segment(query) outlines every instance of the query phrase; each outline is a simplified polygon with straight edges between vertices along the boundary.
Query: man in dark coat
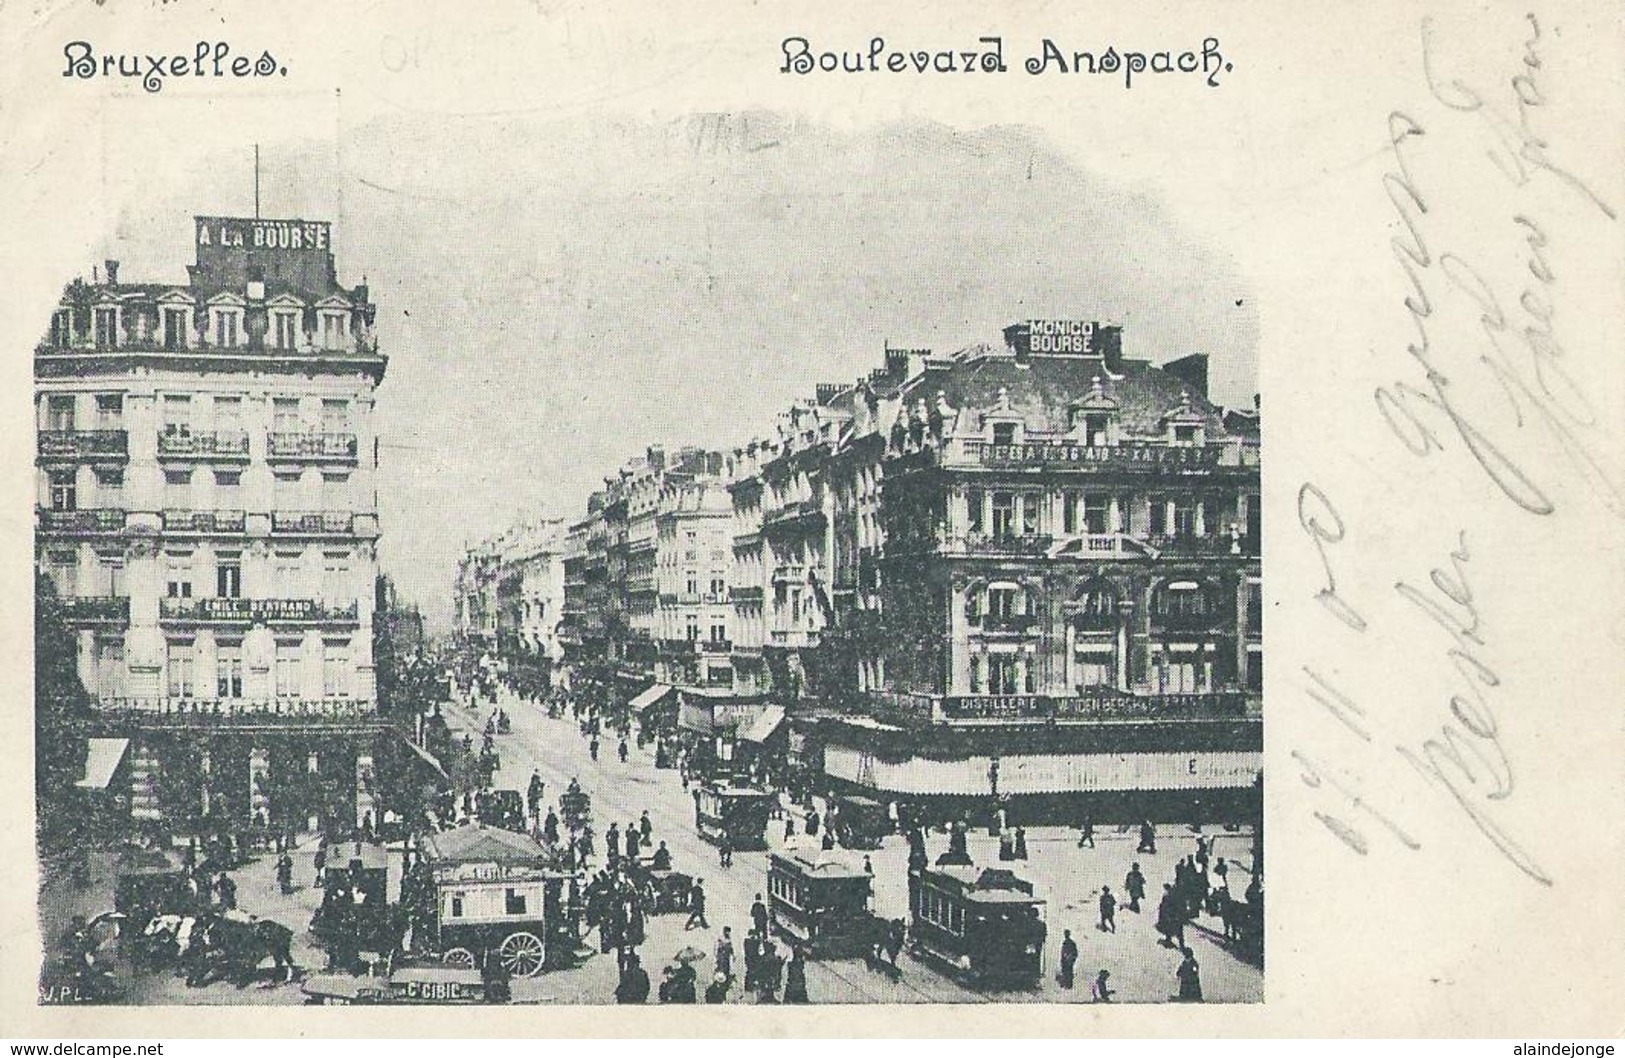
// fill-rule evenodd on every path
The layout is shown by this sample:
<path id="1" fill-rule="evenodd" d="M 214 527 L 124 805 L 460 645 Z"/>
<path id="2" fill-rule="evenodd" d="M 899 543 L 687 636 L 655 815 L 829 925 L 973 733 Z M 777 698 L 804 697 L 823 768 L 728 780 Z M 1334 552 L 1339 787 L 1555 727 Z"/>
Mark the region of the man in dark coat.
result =
<path id="1" fill-rule="evenodd" d="M 1082 823 L 1077 848 L 1088 847 L 1095 848 L 1094 825 L 1091 817 L 1086 816 Z"/>
<path id="2" fill-rule="evenodd" d="M 752 922 L 759 937 L 765 938 L 768 934 L 769 916 L 768 911 L 763 901 L 762 894 L 757 892 L 750 910 Z"/>
<path id="3" fill-rule="evenodd" d="M 545 785 L 537 770 L 533 770 L 528 787 L 528 801 L 530 816 L 539 817 Z"/>
<path id="4" fill-rule="evenodd" d="M 1184 923 L 1178 898 L 1171 885 L 1164 884 L 1164 893 L 1160 901 L 1157 914 L 1156 929 L 1162 936 L 1158 943 L 1163 947 L 1176 948 L 1183 948 L 1183 929 Z"/>
<path id="5" fill-rule="evenodd" d="M 689 893 L 689 916 L 685 925 L 685 930 L 692 929 L 697 925 L 701 928 L 709 929 L 709 925 L 705 915 L 706 896 L 703 887 L 703 879 L 696 879 Z"/>
<path id="6" fill-rule="evenodd" d="M 1099 927 L 1101 931 L 1115 933 L 1115 911 L 1117 902 L 1108 885 L 1103 887 L 1099 899 Z"/>
<path id="7" fill-rule="evenodd" d="M 806 984 L 806 967 L 805 958 L 801 948 L 797 946 L 793 948 L 791 957 L 785 968 L 784 1003 L 789 1004 L 805 1004 L 809 1002 Z"/>
<path id="8" fill-rule="evenodd" d="M 1155 829 L 1148 819 L 1142 823 L 1139 830 L 1139 842 L 1136 853 L 1155 854 L 1156 850 L 1155 841 Z"/>
<path id="9" fill-rule="evenodd" d="M 1183 947 L 1183 959 L 1176 971 L 1179 983 L 1179 992 L 1175 998 L 1182 1002 L 1203 1002 L 1203 996 L 1199 973 L 1199 966 L 1190 948 Z"/>
<path id="10" fill-rule="evenodd" d="M 1130 899 L 1127 905 L 1128 910 L 1137 913 L 1141 912 L 1140 903 L 1145 894 L 1145 880 L 1138 863 L 1134 862 L 1125 878 L 1124 889 Z"/>
<path id="11" fill-rule="evenodd" d="M 743 987 L 747 990 L 755 990 L 760 969 L 762 942 L 762 934 L 753 927 L 747 934 L 743 944 L 744 966 L 744 976 Z"/>
<path id="12" fill-rule="evenodd" d="M 648 811 L 644 810 L 641 814 L 638 826 L 642 843 L 646 846 L 651 843 L 652 831 L 652 823 Z"/>
<path id="13" fill-rule="evenodd" d="M 784 962 L 771 941 L 765 941 L 762 948 L 757 977 L 757 994 L 759 1003 L 776 1003 L 782 979 Z"/>
<path id="14" fill-rule="evenodd" d="M 1063 931 L 1064 935 L 1060 950 L 1060 963 L 1057 981 L 1062 988 L 1071 989 L 1074 983 L 1075 966 L 1079 953 L 1079 949 L 1069 929 Z"/>
<path id="15" fill-rule="evenodd" d="M 550 845 L 557 844 L 559 839 L 559 820 L 555 811 L 549 808 L 543 827 L 543 837 L 545 842 Z"/>
<path id="16" fill-rule="evenodd" d="M 726 1003 L 730 984 L 728 976 L 719 972 L 714 975 L 712 980 L 705 990 L 704 997 L 706 1004 Z"/>
<path id="17" fill-rule="evenodd" d="M 622 973 L 615 994 L 617 1004 L 646 1004 L 651 985 L 647 972 L 642 968 L 639 958 L 635 953 L 626 958 L 626 966 Z"/>

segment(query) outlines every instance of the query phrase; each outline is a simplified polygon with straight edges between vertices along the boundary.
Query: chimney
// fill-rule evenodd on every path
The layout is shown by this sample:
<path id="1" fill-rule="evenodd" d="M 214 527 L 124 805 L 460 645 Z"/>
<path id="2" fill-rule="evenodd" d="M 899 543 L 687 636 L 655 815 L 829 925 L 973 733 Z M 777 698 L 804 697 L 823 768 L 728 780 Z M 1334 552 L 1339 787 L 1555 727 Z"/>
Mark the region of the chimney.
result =
<path id="1" fill-rule="evenodd" d="M 651 467 L 658 470 L 665 468 L 665 453 L 663 445 L 649 445 L 646 453 L 648 462 Z"/>
<path id="2" fill-rule="evenodd" d="M 1208 396 L 1208 356 L 1204 354 L 1192 354 L 1163 364 L 1163 370 L 1179 379 L 1205 400 Z"/>
<path id="3" fill-rule="evenodd" d="M 112 259 L 108 259 L 104 261 L 107 277 L 107 281 L 109 285 L 117 285 L 118 281 L 118 275 L 119 261 Z"/>

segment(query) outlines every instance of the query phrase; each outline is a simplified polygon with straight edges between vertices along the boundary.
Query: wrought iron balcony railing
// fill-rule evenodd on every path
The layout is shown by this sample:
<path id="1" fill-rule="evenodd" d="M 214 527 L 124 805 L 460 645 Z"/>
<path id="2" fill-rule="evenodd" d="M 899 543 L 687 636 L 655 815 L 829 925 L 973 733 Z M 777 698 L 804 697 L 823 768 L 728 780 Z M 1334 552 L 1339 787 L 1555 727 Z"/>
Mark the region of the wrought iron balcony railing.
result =
<path id="1" fill-rule="evenodd" d="M 221 457 L 237 459 L 246 459 L 249 453 L 249 436 L 244 430 L 193 431 L 189 430 L 163 430 L 158 435 L 158 452 L 160 456 Z"/>
<path id="2" fill-rule="evenodd" d="M 358 444 L 357 437 L 354 433 L 342 432 L 291 432 L 275 431 L 268 435 L 268 456 L 272 458 L 353 460 L 357 458 Z"/>
<path id="3" fill-rule="evenodd" d="M 64 430 L 41 430 L 38 435 L 38 454 L 42 457 L 68 459 L 91 458 L 122 458 L 128 456 L 128 432 L 121 429 L 77 430 L 68 429 Z"/>

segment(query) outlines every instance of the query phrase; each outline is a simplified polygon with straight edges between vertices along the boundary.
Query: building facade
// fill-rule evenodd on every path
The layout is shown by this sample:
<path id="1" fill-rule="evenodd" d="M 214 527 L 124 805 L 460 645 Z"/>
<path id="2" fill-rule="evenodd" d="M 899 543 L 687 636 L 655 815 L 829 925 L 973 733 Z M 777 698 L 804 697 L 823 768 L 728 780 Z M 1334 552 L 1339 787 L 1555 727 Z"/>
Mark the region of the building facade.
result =
<path id="1" fill-rule="evenodd" d="M 77 636 L 79 674 L 97 704 L 96 727 L 119 754 L 118 780 L 137 819 L 199 813 L 252 819 L 270 810 L 280 777 L 321 775 L 340 816 L 372 809 L 368 783 L 377 723 L 371 636 L 377 572 L 375 393 L 387 366 L 373 336 L 374 308 L 365 285 L 345 287 L 338 281 L 328 223 L 198 216 L 194 225 L 196 257 L 184 282 L 126 282 L 112 260 L 102 275 L 68 285 L 35 356 L 37 419 L 37 562 L 55 582 Z"/>
<path id="2" fill-rule="evenodd" d="M 791 766 L 814 770 L 817 784 L 946 814 L 1002 802 L 1019 816 L 1255 815 L 1260 805 L 1262 653 L 1258 413 L 1219 408 L 1208 397 L 1206 356 L 1184 356 L 1158 365 L 1124 356 L 1122 329 L 1086 321 L 1036 320 L 1008 327 L 1002 340 L 946 354 L 888 347 L 883 365 L 854 385 L 825 385 L 780 416 L 768 435 L 732 451 L 713 518 L 725 541 L 726 635 L 732 692 L 726 704 L 750 738 L 769 738 L 764 708 L 789 715 Z M 708 639 L 698 607 L 716 581 L 674 511 L 656 515 L 655 539 L 634 527 L 630 547 L 661 571 L 681 571 L 673 584 L 656 577 L 658 611 L 675 604 L 656 639 Z M 628 674 L 689 687 L 694 704 L 717 697 L 704 670 L 668 664 Z M 594 621 L 589 531 L 586 558 L 565 603 L 585 629 Z M 600 501 L 609 510 L 638 474 L 624 469 Z M 634 579 L 629 596 L 637 622 L 646 582 Z"/>

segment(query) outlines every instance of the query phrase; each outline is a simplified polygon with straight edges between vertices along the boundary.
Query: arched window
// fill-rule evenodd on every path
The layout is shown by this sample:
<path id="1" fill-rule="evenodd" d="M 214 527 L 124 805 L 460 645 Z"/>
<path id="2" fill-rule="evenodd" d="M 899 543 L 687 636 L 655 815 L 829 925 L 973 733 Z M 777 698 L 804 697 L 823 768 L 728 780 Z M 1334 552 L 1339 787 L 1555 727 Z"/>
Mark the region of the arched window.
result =
<path id="1" fill-rule="evenodd" d="M 1155 625 L 1177 628 L 1188 628 L 1208 625 L 1218 616 L 1213 594 L 1207 586 L 1194 581 L 1174 581 L 1161 586 L 1154 592 L 1152 600 L 1152 620 Z"/>
<path id="2" fill-rule="evenodd" d="M 1074 625 L 1082 630 L 1100 630 L 1115 627 L 1118 621 L 1118 595 L 1111 583 L 1101 578 L 1089 582 L 1074 596 Z"/>

